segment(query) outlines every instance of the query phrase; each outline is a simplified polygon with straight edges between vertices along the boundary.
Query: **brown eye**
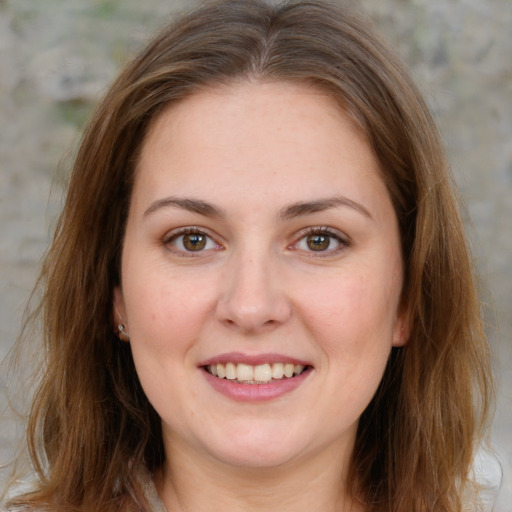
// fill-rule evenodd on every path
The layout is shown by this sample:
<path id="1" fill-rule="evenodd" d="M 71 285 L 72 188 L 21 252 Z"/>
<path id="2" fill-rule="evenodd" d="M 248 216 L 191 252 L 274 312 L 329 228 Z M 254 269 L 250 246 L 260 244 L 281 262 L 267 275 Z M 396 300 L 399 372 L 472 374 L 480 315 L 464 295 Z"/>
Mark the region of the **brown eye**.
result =
<path id="1" fill-rule="evenodd" d="M 343 236 L 337 232 L 333 232 L 330 228 L 314 228 L 300 238 L 293 246 L 294 248 L 307 253 L 318 253 L 318 255 L 325 253 L 325 255 L 333 255 L 349 246 L 349 244 Z"/>
<path id="2" fill-rule="evenodd" d="M 183 247 L 188 251 L 201 251 L 206 247 L 207 239 L 206 235 L 198 233 L 189 234 L 183 235 L 182 240 Z"/>
<path id="3" fill-rule="evenodd" d="M 184 254 L 189 253 L 198 253 L 209 250 L 219 248 L 219 247 L 210 236 L 201 231 L 191 230 L 187 230 L 176 233 L 172 235 L 166 240 L 164 240 L 164 244 L 175 252 Z"/>
<path id="4" fill-rule="evenodd" d="M 314 234 L 307 236 L 306 241 L 308 248 L 313 251 L 324 251 L 328 249 L 331 243 L 331 238 L 333 237 L 323 234 Z"/>

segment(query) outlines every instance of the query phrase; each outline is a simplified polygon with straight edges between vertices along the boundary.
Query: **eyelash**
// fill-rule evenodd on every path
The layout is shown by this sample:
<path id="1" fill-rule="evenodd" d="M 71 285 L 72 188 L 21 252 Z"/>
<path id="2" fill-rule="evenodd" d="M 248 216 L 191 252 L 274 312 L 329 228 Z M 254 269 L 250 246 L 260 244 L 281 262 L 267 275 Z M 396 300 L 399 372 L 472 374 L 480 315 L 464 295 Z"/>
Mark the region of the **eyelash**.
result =
<path id="1" fill-rule="evenodd" d="M 321 226 L 308 228 L 302 231 L 297 239 L 289 247 L 289 249 L 302 251 L 310 256 L 319 257 L 324 257 L 331 256 L 340 252 L 351 246 L 349 239 L 338 232 L 330 228 Z M 196 257 L 207 251 L 214 249 L 222 249 L 221 245 L 203 229 L 195 226 L 188 226 L 188 227 L 177 229 L 167 234 L 162 241 L 162 245 L 181 256 L 192 257 Z M 216 247 L 202 248 L 197 251 L 174 247 L 171 243 L 177 241 L 181 236 L 192 235 L 203 236 L 207 239 L 205 244 L 214 243 Z M 325 250 L 299 249 L 298 244 L 305 239 L 307 244 L 307 237 L 316 235 L 324 236 L 329 238 L 329 245 Z M 335 240 L 338 245 L 337 247 L 330 249 L 331 240 Z"/>
<path id="2" fill-rule="evenodd" d="M 326 257 L 331 256 L 340 252 L 351 246 L 350 240 L 337 231 L 325 226 L 317 227 L 308 228 L 300 233 L 300 236 L 296 239 L 298 240 L 289 247 L 294 250 L 299 250 L 298 245 L 301 241 L 306 240 L 308 236 L 317 235 L 322 235 L 327 237 L 331 240 L 334 239 L 339 245 L 332 249 L 321 250 L 317 251 L 304 249 L 304 252 L 310 253 L 308 255 L 316 257 Z"/>
<path id="3" fill-rule="evenodd" d="M 181 256 L 191 257 L 195 257 L 199 256 L 207 250 L 220 249 L 223 247 L 215 241 L 212 236 L 205 232 L 205 230 L 201 228 L 193 226 L 187 226 L 189 227 L 182 228 L 172 231 L 166 235 L 162 241 L 162 245 Z M 216 246 L 214 248 L 202 249 L 195 251 L 182 248 L 182 249 L 172 246 L 172 242 L 176 242 L 181 237 L 187 236 L 185 235 L 192 235 L 203 236 L 207 239 L 205 243 L 212 243 Z"/>

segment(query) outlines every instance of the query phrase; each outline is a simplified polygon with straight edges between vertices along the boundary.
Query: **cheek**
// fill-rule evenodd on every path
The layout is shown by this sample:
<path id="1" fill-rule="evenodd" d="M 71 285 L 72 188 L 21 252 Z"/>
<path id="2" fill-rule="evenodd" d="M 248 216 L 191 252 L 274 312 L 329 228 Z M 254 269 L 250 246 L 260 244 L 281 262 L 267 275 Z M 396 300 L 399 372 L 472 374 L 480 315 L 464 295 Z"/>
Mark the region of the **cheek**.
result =
<path id="1" fill-rule="evenodd" d="M 130 313 L 130 330 L 134 342 L 142 341 L 148 345 L 152 345 L 155 350 L 172 352 L 181 349 L 194 341 L 197 336 L 208 315 L 210 302 L 204 293 L 190 291 L 190 286 L 179 286 L 179 283 L 173 283 L 172 287 L 157 283 L 154 287 L 147 283 L 140 291 Z"/>
<path id="2" fill-rule="evenodd" d="M 214 284 L 211 280 L 189 268 L 174 269 L 158 258 L 150 258 L 133 250 L 123 263 L 123 291 L 131 335 L 137 340 L 141 339 L 163 349 L 167 346 L 186 344 L 202 324 L 212 308 Z"/>
<path id="3" fill-rule="evenodd" d="M 346 418 L 348 410 L 353 412 L 349 417 L 358 418 L 375 394 L 381 380 L 392 348 L 393 326 L 395 315 L 395 300 L 382 286 L 376 287 L 374 281 L 368 278 L 362 277 L 350 281 L 340 290 L 332 290 L 322 306 L 318 308 L 318 318 L 322 320 L 318 325 L 318 338 L 321 342 L 326 364 L 329 369 L 328 374 L 329 384 L 325 387 L 333 390 L 334 398 L 328 406 L 334 417 Z"/>
<path id="4" fill-rule="evenodd" d="M 189 414 L 188 405 L 180 400 L 182 391 L 181 384 L 186 381 L 187 372 L 194 364 L 193 351 L 208 314 L 208 295 L 205 289 L 199 290 L 187 279 L 183 280 L 164 275 L 158 270 L 149 270 L 146 265 L 146 271 L 138 275 L 133 274 L 124 281 L 124 292 L 129 322 L 131 348 L 136 370 L 146 395 L 161 416 L 165 416 L 179 410 L 185 415 Z M 189 390 L 190 395 L 194 395 L 194 390 Z"/>
<path id="5" fill-rule="evenodd" d="M 317 277 L 315 286 L 309 287 L 309 293 L 302 294 L 296 304 L 313 344 L 320 349 L 322 355 L 318 361 L 318 374 L 323 380 L 321 385 L 322 393 L 317 400 L 327 412 L 325 416 L 333 419 L 333 423 L 325 424 L 325 428 L 333 428 L 335 432 L 348 428 L 356 422 L 374 395 L 382 378 L 392 346 L 392 335 L 398 288 L 390 294 L 390 278 L 384 279 L 385 273 L 376 274 L 374 269 L 360 267 L 356 270 L 353 266 L 350 272 L 342 273 L 324 280 Z"/>
<path id="6" fill-rule="evenodd" d="M 338 364 L 346 366 L 348 370 L 355 365 L 363 364 L 367 367 L 376 366 L 380 368 L 387 359 L 392 343 L 393 330 L 399 294 L 399 282 L 378 274 L 368 269 L 319 282 L 307 295 L 302 297 L 300 308 L 310 330 L 328 358 Z"/>

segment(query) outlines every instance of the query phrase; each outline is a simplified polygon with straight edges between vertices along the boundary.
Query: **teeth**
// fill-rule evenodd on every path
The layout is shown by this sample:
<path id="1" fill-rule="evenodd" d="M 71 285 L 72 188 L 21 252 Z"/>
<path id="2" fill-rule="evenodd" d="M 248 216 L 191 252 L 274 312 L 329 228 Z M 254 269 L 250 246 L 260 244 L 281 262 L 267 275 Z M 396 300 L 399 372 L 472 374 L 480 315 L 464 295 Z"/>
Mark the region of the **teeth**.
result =
<path id="1" fill-rule="evenodd" d="M 304 366 L 302 365 L 295 365 L 294 370 L 294 375 L 298 375 L 301 374 L 304 369 Z"/>
<path id="2" fill-rule="evenodd" d="M 230 380 L 235 380 L 237 377 L 237 371 L 236 366 L 232 363 L 227 363 L 225 367 L 225 370 L 226 378 Z"/>
<path id="3" fill-rule="evenodd" d="M 253 384 L 262 384 L 285 378 L 290 378 L 301 374 L 305 370 L 305 365 L 295 365 L 291 363 L 275 363 L 271 364 L 267 363 L 261 365 L 253 366 L 241 363 L 236 364 L 230 362 L 225 364 L 208 365 L 207 371 L 218 378 L 225 378 L 229 380 Z"/>
<path id="4" fill-rule="evenodd" d="M 237 367 L 237 380 L 240 381 L 250 381 L 254 380 L 254 370 L 253 366 L 248 365 L 244 364 L 238 364 Z"/>
<path id="5" fill-rule="evenodd" d="M 276 363 L 272 365 L 272 378 L 276 379 L 280 379 L 283 378 L 284 374 L 284 364 L 282 363 Z"/>
<path id="6" fill-rule="evenodd" d="M 270 365 L 268 364 L 262 364 L 264 365 L 259 365 L 254 368 L 254 379 L 255 381 L 264 382 L 269 382 L 272 378 L 272 369 Z"/>
<path id="7" fill-rule="evenodd" d="M 288 378 L 292 377 L 294 373 L 294 369 L 295 369 L 294 365 L 290 363 L 288 363 L 284 365 L 284 375 Z"/>

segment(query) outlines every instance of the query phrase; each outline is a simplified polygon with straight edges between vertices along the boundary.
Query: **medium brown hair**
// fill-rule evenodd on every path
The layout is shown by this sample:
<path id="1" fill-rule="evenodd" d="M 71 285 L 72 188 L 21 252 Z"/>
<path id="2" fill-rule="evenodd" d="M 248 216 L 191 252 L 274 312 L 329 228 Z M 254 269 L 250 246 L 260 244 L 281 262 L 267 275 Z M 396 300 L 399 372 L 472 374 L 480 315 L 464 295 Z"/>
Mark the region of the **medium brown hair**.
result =
<path id="1" fill-rule="evenodd" d="M 483 430 L 492 395 L 492 383 L 471 263 L 456 200 L 439 136 L 429 111 L 403 66 L 369 26 L 369 22 L 339 2 L 315 1 L 288 2 L 275 6 L 260 0 L 226 0 L 207 4 L 163 30 L 120 75 L 95 112 L 84 133 L 70 181 L 67 199 L 42 271 L 45 369 L 30 415 L 28 435 L 30 454 L 40 481 L 37 491 L 17 500 L 18 504 L 53 507 L 59 510 L 115 510 L 140 506 L 134 468 L 142 465 L 152 472 L 162 464 L 164 456 L 159 418 L 141 390 L 128 344 L 119 342 L 114 333 L 112 313 L 113 289 L 119 281 L 120 259 L 135 167 L 149 126 L 165 107 L 201 89 L 238 80 L 285 81 L 308 83 L 327 91 L 363 130 L 377 157 L 399 221 L 405 270 L 402 304 L 410 313 L 411 325 L 407 346 L 393 349 L 380 388 L 360 419 L 348 484 L 351 493 L 371 510 L 400 512 L 423 511 L 459 512 L 462 508 L 462 493 L 470 484 L 469 473 L 475 444 Z"/>

